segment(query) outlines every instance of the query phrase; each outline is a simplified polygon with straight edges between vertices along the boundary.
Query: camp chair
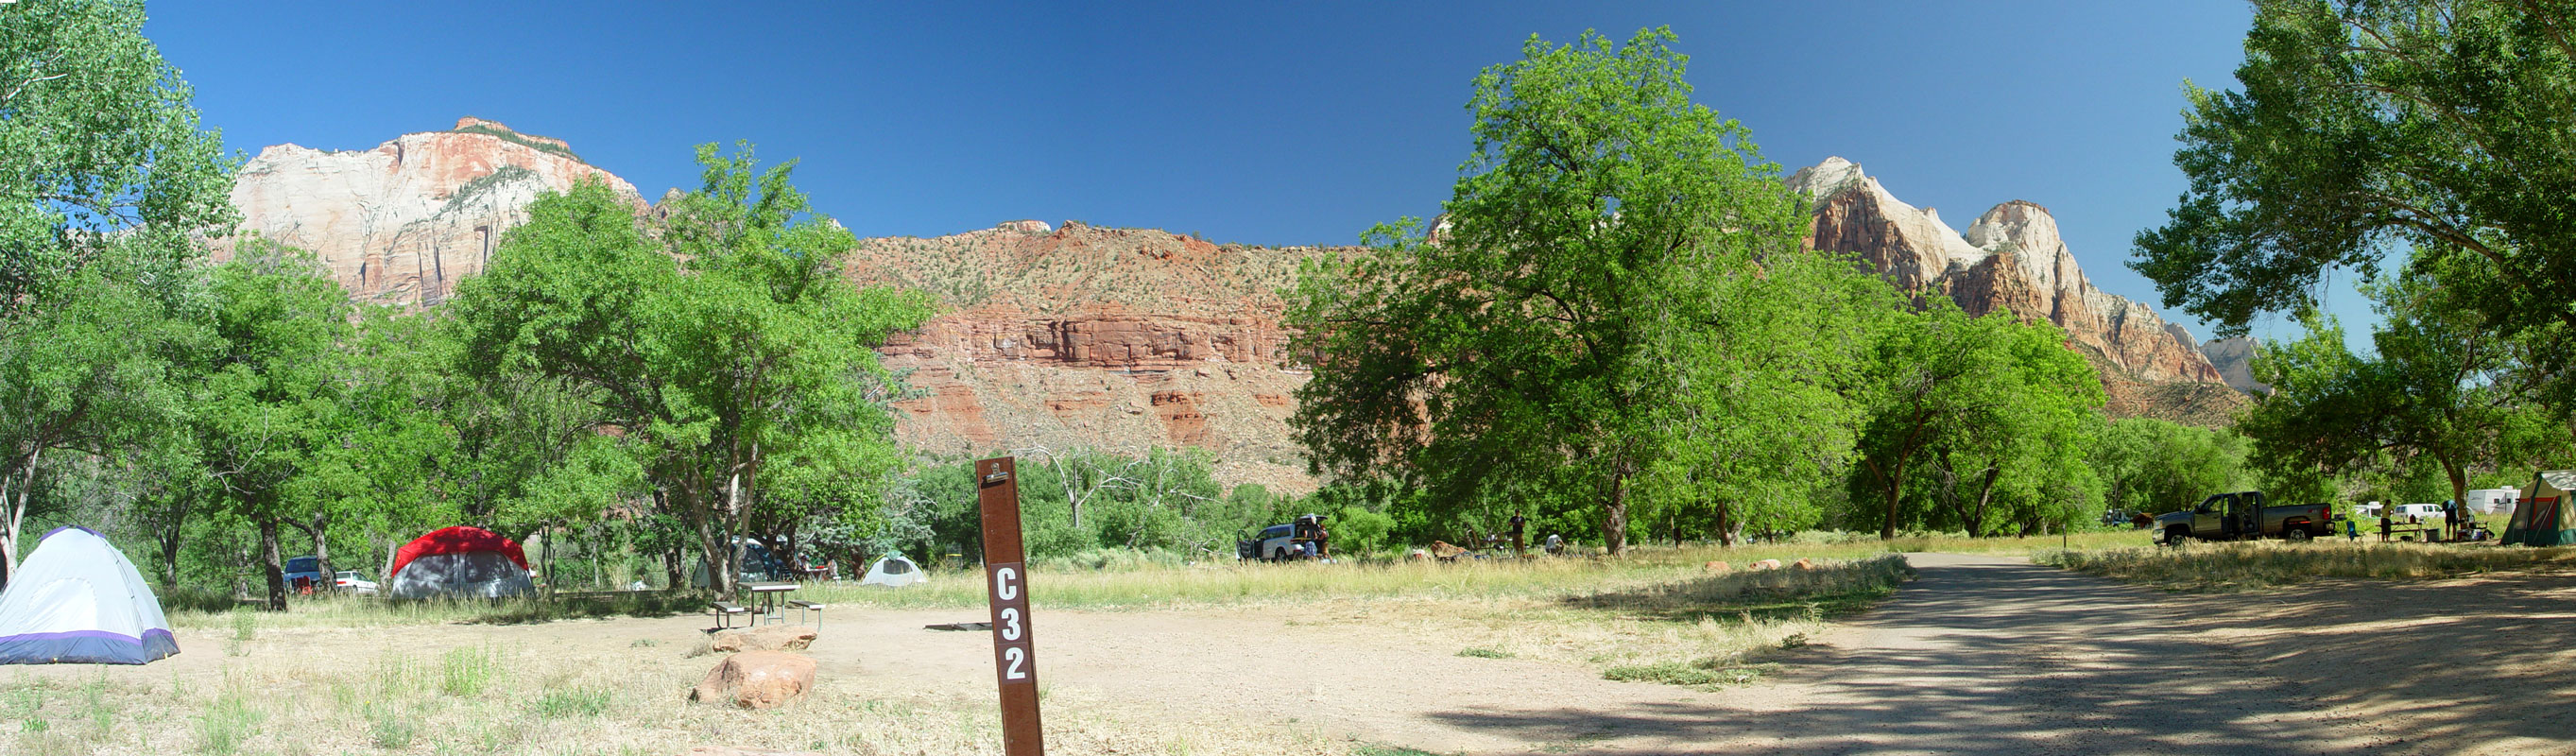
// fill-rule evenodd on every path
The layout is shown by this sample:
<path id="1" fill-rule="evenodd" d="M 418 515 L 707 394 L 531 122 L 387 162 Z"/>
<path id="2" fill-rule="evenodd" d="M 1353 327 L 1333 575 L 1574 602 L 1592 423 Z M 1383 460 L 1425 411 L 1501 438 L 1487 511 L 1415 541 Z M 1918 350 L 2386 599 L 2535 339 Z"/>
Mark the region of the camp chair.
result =
<path id="1" fill-rule="evenodd" d="M 309 596 L 313 594 L 313 579 L 309 577 L 299 577 L 293 579 L 293 591 L 299 595 Z"/>

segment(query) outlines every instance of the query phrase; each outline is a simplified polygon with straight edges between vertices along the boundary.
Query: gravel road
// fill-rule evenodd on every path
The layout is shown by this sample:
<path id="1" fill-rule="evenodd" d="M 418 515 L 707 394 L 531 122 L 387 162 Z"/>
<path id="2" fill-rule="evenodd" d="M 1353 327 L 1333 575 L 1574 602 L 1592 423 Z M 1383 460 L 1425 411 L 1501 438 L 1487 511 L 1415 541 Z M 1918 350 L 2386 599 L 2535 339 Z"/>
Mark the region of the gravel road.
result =
<path id="1" fill-rule="evenodd" d="M 2187 633 L 2184 606 L 2139 589 L 2007 558 L 1919 553 L 1908 558 L 1923 574 L 1894 598 L 1830 636 L 1824 646 L 1770 684 L 1725 690 L 1703 705 L 1678 701 L 1625 712 L 1570 706 L 1534 712 L 1457 712 L 1441 716 L 1463 727 L 1507 729 L 1586 721 L 1605 723 L 1585 752 L 1812 754 L 2266 754 L 2371 753 L 2379 750 L 2349 720 L 2290 683 L 2255 671 L 2256 665 L 2224 645 Z"/>

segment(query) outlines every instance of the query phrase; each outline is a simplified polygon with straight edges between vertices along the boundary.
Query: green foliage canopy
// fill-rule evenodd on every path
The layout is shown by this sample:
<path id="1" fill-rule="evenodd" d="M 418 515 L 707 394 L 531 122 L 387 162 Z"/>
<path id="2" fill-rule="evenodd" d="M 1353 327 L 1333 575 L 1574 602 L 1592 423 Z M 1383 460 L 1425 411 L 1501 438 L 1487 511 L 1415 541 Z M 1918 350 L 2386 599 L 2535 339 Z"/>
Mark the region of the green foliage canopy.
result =
<path id="1" fill-rule="evenodd" d="M 2190 105 L 2175 160 L 2192 182 L 2163 227 L 2139 233 L 2133 268 L 2158 282 L 2167 306 L 2181 306 L 2239 335 L 2256 314 L 2311 308 L 2326 276 L 2338 267 L 2373 272 L 2390 248 L 2411 245 L 2417 257 L 2459 258 L 2483 270 L 2479 294 L 2460 303 L 2487 314 L 2491 326 L 2508 332 L 2547 322 L 2576 324 L 2576 305 L 2565 294 L 2576 281 L 2576 224 L 2569 224 L 2565 201 L 2576 194 L 2576 49 L 2567 30 L 2576 26 L 2576 4 L 2561 0 L 2260 0 L 2246 42 L 2246 61 L 2236 72 L 2241 92 L 2186 87 Z"/>
<path id="2" fill-rule="evenodd" d="M 932 311 L 922 295 L 852 287 L 840 276 L 840 262 L 856 240 L 836 223 L 810 216 L 806 197 L 789 183 L 793 162 L 760 172 L 748 146 L 729 157 L 707 144 L 697 150 L 705 177 L 702 188 L 673 202 L 667 223 L 649 236 L 628 203 L 599 182 L 585 181 L 566 194 L 547 194 L 530 207 L 530 222 L 508 233 L 484 276 L 466 281 L 451 307 L 462 331 L 464 361 L 474 377 L 489 382 L 514 373 L 538 375 L 577 386 L 604 426 L 617 428 L 663 500 L 695 530 L 720 593 L 732 593 L 733 539 L 743 531 L 769 476 L 878 478 L 899 466 L 886 402 L 899 392 L 872 350 L 894 332 L 916 328 Z"/>
<path id="3" fill-rule="evenodd" d="M 1565 47 L 1531 38 L 1520 61 L 1484 70 L 1473 85 L 1474 147 L 1438 225 L 1407 220 L 1368 231 L 1369 251 L 1350 259 L 1311 259 L 1302 270 L 1286 319 L 1299 335 L 1290 351 L 1313 357 L 1314 378 L 1302 388 L 1292 426 L 1317 470 L 1356 480 L 1387 474 L 1426 491 L 1441 518 L 1473 502 L 1564 500 L 1598 515 L 1610 551 L 1625 545 L 1630 503 L 1696 477 L 1735 486 L 1710 495 L 1729 502 L 1769 499 L 1777 478 L 1813 477 L 1799 466 L 1828 446 L 1845 414 L 1832 395 L 1836 350 L 1850 351 L 1848 336 L 1739 356 L 1725 350 L 1779 336 L 1825 332 L 1809 320 L 1763 321 L 1779 308 L 1736 311 L 1749 296 L 1820 300 L 1823 312 L 1836 312 L 1867 289 L 1799 249 L 1805 216 L 1739 124 L 1693 102 L 1669 30 L 1647 28 L 1622 45 L 1592 33 Z M 1805 355 L 1826 358 L 1817 376 L 1783 378 L 1768 372 Z M 1733 439 L 1669 432 L 1676 422 L 1739 428 Z M 1757 417 L 1781 419 L 1747 426 L 1736 421 Z"/>

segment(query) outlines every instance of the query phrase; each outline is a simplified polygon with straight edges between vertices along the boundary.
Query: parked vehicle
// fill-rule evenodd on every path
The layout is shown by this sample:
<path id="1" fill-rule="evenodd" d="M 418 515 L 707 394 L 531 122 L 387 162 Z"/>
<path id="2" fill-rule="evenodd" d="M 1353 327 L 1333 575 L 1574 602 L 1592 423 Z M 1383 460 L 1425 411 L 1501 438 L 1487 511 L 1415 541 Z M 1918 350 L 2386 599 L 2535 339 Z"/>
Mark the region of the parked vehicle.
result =
<path id="1" fill-rule="evenodd" d="M 308 555 L 290 558 L 283 564 L 283 580 L 291 590 L 300 578 L 316 589 L 325 589 L 328 585 L 324 580 L 320 568 L 319 557 Z"/>
<path id="2" fill-rule="evenodd" d="M 2273 536 L 2297 542 L 2331 534 L 2331 504 L 2266 505 L 2261 491 L 2214 494 L 2192 509 L 2160 515 L 2154 519 L 2165 544 L 2172 545 L 2194 538 L 2212 540 L 2247 540 Z"/>
<path id="3" fill-rule="evenodd" d="M 2411 503 L 2398 506 L 2394 515 L 2398 517 L 2439 518 L 2443 516 L 2444 511 L 2442 505 L 2429 503 Z"/>
<path id="4" fill-rule="evenodd" d="M 1239 560 L 1285 561 L 1305 556 L 1307 544 L 1314 543 L 1320 552 L 1325 542 L 1322 515 L 1309 514 L 1299 516 L 1292 523 L 1270 526 L 1251 537 L 1238 539 L 1237 551 Z"/>
<path id="5" fill-rule="evenodd" d="M 338 590 L 348 591 L 361 595 L 376 595 L 381 591 L 378 583 L 363 579 L 357 571 L 340 571 L 335 574 L 333 587 Z"/>

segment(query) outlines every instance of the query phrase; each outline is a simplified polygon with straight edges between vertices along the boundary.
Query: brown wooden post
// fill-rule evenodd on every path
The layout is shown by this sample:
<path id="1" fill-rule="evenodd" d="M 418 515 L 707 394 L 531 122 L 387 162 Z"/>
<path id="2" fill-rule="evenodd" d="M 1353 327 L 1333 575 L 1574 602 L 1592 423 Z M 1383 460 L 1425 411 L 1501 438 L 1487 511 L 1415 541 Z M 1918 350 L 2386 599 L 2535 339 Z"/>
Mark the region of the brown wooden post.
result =
<path id="1" fill-rule="evenodd" d="M 974 472 L 979 483 L 979 502 L 991 614 L 1005 753 L 1009 756 L 1042 756 L 1044 749 L 1036 677 L 1014 457 L 1003 457 L 975 462 Z"/>

